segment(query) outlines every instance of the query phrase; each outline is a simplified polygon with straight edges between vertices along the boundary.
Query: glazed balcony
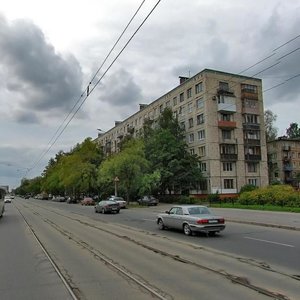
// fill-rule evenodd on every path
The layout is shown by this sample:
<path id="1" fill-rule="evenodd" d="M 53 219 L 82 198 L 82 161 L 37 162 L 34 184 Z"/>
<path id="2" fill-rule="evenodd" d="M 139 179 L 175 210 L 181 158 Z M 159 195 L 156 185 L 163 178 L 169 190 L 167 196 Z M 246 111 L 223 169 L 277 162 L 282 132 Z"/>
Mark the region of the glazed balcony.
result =
<path id="1" fill-rule="evenodd" d="M 243 125 L 243 129 L 246 130 L 259 130 L 260 128 L 260 124 L 250 123 L 244 123 Z"/>

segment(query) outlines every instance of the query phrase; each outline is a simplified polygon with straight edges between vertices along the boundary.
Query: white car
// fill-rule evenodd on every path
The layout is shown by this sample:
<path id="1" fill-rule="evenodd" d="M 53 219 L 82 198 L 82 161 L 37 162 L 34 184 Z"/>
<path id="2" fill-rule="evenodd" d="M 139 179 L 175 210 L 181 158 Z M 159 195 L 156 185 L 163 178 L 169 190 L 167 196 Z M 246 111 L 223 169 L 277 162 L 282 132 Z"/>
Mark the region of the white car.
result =
<path id="1" fill-rule="evenodd" d="M 159 229 L 171 228 L 181 230 L 185 233 L 183 234 L 190 235 L 195 232 L 204 232 L 211 236 L 225 229 L 225 221 L 223 217 L 217 216 L 211 213 L 209 209 L 205 206 L 195 205 L 179 205 L 171 208 L 170 210 L 160 214 L 157 217 L 157 222 Z"/>
<path id="2" fill-rule="evenodd" d="M 11 203 L 12 201 L 12 197 L 10 195 L 6 195 L 4 198 L 4 203 Z"/>
<path id="3" fill-rule="evenodd" d="M 106 200 L 111 200 L 117 202 L 119 204 L 120 208 L 126 208 L 127 203 L 122 197 L 114 196 L 115 195 L 111 196 Z"/>

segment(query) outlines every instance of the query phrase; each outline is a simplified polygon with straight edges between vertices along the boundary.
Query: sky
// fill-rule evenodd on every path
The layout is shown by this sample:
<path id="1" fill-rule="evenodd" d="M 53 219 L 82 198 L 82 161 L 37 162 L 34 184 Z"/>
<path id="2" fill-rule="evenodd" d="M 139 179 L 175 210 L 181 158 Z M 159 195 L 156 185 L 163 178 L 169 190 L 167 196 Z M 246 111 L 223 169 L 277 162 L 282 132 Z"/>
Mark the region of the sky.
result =
<path id="1" fill-rule="evenodd" d="M 18 187 L 22 178 L 33 178 L 40 175 L 51 158 L 61 150 L 67 152 L 87 137 L 96 138 L 99 129 L 106 131 L 114 126 L 115 121 L 122 121 L 138 110 L 140 103 L 150 103 L 178 85 L 180 76 L 192 76 L 206 68 L 261 78 L 263 82 L 264 108 L 272 111 L 277 117 L 275 124 L 279 136 L 284 135 L 291 122 L 300 123 L 299 117 L 300 99 L 300 0 L 254 0 L 250 1 L 236 0 L 162 0 L 139 29 L 138 28 L 156 4 L 158 0 L 88 0 L 82 1 L 60 0 L 12 0 L 8 1 L 0 0 L 0 185 L 8 185 L 12 188 Z M 130 20 L 141 4 L 141 8 L 104 64 L 105 59 Z M 137 32 L 126 46 L 135 31 Z M 89 97 L 86 92 L 89 85 Z"/>

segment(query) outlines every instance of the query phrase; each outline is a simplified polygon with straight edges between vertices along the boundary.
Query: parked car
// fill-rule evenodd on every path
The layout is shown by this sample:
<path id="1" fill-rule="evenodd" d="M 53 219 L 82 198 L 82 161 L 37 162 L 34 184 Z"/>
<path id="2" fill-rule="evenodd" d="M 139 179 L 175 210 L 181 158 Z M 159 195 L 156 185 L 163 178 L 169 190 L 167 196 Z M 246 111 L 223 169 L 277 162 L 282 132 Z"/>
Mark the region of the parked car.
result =
<path id="1" fill-rule="evenodd" d="M 153 196 L 144 196 L 137 200 L 137 202 L 141 205 L 146 205 L 150 206 L 152 205 L 156 206 L 159 202 L 158 199 Z"/>
<path id="2" fill-rule="evenodd" d="M 12 201 L 12 197 L 10 195 L 6 195 L 4 198 L 4 203 L 11 203 Z"/>
<path id="3" fill-rule="evenodd" d="M 90 197 L 83 197 L 85 198 L 81 201 L 81 205 L 87 205 L 85 206 L 95 205 L 95 201 Z"/>
<path id="4" fill-rule="evenodd" d="M 66 201 L 68 204 L 76 204 L 77 203 L 77 199 L 75 197 L 71 196 L 69 196 Z"/>
<path id="5" fill-rule="evenodd" d="M 110 212 L 110 213 L 114 212 L 115 213 L 119 213 L 120 211 L 120 206 L 116 201 L 110 200 L 103 200 L 99 202 L 95 205 L 95 212 L 97 213 L 101 212 L 102 213 L 106 213 Z"/>
<path id="6" fill-rule="evenodd" d="M 159 229 L 171 228 L 176 229 L 183 230 L 184 234 L 189 235 L 195 232 L 204 232 L 210 235 L 215 235 L 215 233 L 219 232 L 225 229 L 225 221 L 223 217 L 217 216 L 211 213 L 211 212 L 206 206 L 192 205 L 179 205 L 173 207 L 168 211 L 157 216 L 157 222 Z"/>
<path id="7" fill-rule="evenodd" d="M 59 196 L 54 196 L 52 197 L 52 201 L 59 202 L 65 202 L 66 200 L 67 199 L 63 196 L 57 195 Z"/>
<path id="8" fill-rule="evenodd" d="M 124 199 L 124 198 L 112 195 L 113 196 L 110 196 L 107 200 L 115 201 L 116 202 L 119 204 L 120 208 L 126 208 L 127 204 L 127 203 Z"/>
<path id="9" fill-rule="evenodd" d="M 4 208 L 5 204 L 4 205 L 5 190 L 0 188 L 0 218 L 1 218 L 4 212 Z"/>

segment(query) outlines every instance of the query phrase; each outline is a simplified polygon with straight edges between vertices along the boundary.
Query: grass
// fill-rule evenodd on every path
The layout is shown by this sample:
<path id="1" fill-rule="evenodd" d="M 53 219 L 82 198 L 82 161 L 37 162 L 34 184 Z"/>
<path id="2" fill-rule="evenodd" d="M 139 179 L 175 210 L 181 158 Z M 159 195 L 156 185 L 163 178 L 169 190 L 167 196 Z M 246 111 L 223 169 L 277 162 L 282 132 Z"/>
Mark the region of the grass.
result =
<path id="1" fill-rule="evenodd" d="M 283 206 L 265 205 L 246 205 L 227 203 L 220 203 L 216 204 L 211 204 L 208 206 L 212 207 L 219 208 L 229 208 L 248 209 L 255 210 L 272 211 L 289 212 L 293 212 L 300 213 L 300 207 L 287 207 Z"/>

